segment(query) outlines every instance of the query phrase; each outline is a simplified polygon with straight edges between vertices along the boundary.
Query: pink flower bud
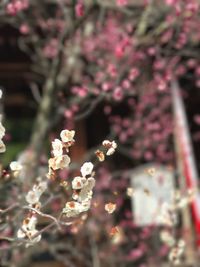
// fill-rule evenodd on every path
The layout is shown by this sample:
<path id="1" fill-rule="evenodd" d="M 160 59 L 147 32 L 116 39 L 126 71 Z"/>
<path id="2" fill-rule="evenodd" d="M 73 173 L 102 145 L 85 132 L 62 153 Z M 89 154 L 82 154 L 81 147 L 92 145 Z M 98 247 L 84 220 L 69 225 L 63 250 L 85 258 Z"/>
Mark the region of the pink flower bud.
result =
<path id="1" fill-rule="evenodd" d="M 6 12 L 10 15 L 16 15 L 16 9 L 14 5 L 15 4 L 9 3 L 6 7 Z"/>
<path id="2" fill-rule="evenodd" d="M 75 12 L 77 17 L 82 17 L 84 14 L 84 7 L 83 3 L 77 3 L 75 7 Z"/>

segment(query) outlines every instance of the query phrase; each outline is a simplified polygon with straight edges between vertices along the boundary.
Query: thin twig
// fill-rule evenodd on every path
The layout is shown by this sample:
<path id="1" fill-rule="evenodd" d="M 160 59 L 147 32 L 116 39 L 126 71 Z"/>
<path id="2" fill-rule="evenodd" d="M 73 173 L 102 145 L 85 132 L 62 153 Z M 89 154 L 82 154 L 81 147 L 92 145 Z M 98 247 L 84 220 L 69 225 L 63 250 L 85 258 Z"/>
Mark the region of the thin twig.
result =
<path id="1" fill-rule="evenodd" d="M 0 209 L 0 215 L 7 213 L 12 210 L 16 208 L 17 207 L 19 207 L 19 203 L 15 203 L 13 204 L 7 208 L 3 210 L 4 209 Z"/>
<path id="2" fill-rule="evenodd" d="M 43 213 L 40 211 L 34 208 L 26 206 L 24 206 L 23 209 L 25 209 L 33 211 L 39 215 L 43 217 L 48 218 L 54 221 L 55 223 L 58 227 L 59 229 L 60 227 L 58 220 L 54 217 L 48 214 Z"/>

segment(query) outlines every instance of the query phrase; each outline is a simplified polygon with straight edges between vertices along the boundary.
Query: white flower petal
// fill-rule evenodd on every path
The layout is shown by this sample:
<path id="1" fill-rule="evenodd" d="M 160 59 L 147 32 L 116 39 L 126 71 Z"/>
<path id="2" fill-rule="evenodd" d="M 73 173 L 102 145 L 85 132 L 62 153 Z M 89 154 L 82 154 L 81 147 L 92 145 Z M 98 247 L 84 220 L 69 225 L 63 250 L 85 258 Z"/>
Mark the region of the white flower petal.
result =
<path id="1" fill-rule="evenodd" d="M 62 130 L 60 134 L 60 135 L 62 142 L 66 143 L 67 142 L 72 142 L 74 141 L 73 137 L 74 139 L 75 131 L 73 130 Z"/>
<path id="2" fill-rule="evenodd" d="M 84 177 L 88 175 L 92 175 L 91 174 L 93 170 L 93 166 L 94 167 L 92 163 L 90 162 L 85 162 L 82 166 L 80 171 L 81 171 L 82 176 Z"/>
<path id="3" fill-rule="evenodd" d="M 74 178 L 72 182 L 72 187 L 75 191 L 76 190 L 83 188 L 85 181 L 86 183 L 86 178 L 85 178 L 78 176 Z"/>
<path id="4" fill-rule="evenodd" d="M 26 196 L 26 201 L 30 204 L 35 204 L 39 202 L 40 194 L 41 196 L 40 192 L 36 191 L 31 191 L 33 190 L 29 191 L 27 195 Z"/>
<path id="5" fill-rule="evenodd" d="M 25 234 L 20 228 L 17 232 L 17 238 L 21 238 L 19 239 L 24 238 L 25 238 L 26 235 Z"/>
<path id="6" fill-rule="evenodd" d="M 59 139 L 55 139 L 52 143 L 52 148 L 53 148 L 52 152 L 54 156 L 55 157 L 62 156 L 63 152 L 63 147 L 62 143 Z"/>
<path id="7" fill-rule="evenodd" d="M 0 142 L 0 153 L 4 153 L 6 150 L 6 149 L 5 145 L 1 139 Z"/>
<path id="8" fill-rule="evenodd" d="M 19 162 L 15 161 L 12 161 L 10 164 L 10 169 L 13 171 L 18 171 L 22 170 L 22 166 Z"/>

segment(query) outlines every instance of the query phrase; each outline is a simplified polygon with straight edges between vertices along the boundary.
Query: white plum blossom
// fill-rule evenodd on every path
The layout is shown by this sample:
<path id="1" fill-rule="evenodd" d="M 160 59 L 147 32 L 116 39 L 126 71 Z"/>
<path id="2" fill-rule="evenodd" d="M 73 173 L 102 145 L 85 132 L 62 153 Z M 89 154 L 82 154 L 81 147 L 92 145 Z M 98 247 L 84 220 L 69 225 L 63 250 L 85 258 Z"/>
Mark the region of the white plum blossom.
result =
<path id="1" fill-rule="evenodd" d="M 47 182 L 45 181 L 39 181 L 39 183 L 34 185 L 32 189 L 32 191 L 36 192 L 37 194 L 41 196 L 47 188 Z"/>
<path id="2" fill-rule="evenodd" d="M 18 229 L 17 234 L 17 238 L 21 238 L 19 239 L 24 238 L 26 237 L 26 236 L 25 232 L 21 229 Z"/>
<path id="3" fill-rule="evenodd" d="M 25 221 L 24 219 L 23 226 L 27 228 L 25 229 L 31 230 L 35 229 L 37 222 L 37 218 L 34 216 L 33 216 L 29 218 L 28 217 Z"/>
<path id="4" fill-rule="evenodd" d="M 1 139 L 0 142 L 0 153 L 4 153 L 6 150 L 6 149 L 5 145 Z"/>
<path id="5" fill-rule="evenodd" d="M 75 190 L 72 196 L 73 200 L 75 201 L 67 202 L 65 208 L 63 209 L 63 213 L 68 217 L 74 217 L 79 215 L 80 213 L 88 211 L 91 205 L 91 201 L 93 193 L 93 189 L 95 185 L 95 179 L 92 177 L 87 178 L 78 176 L 73 179 L 72 184 L 72 188 Z M 93 164 L 91 165 L 89 161 L 82 166 L 84 170 L 84 171 L 81 173 L 85 175 L 91 174 L 91 173 L 93 169 Z M 85 171 L 85 167 L 87 168 L 86 172 L 83 172 Z"/>
<path id="6" fill-rule="evenodd" d="M 175 265 L 179 265 L 180 263 L 181 258 L 184 252 L 185 245 L 185 241 L 183 240 L 179 240 L 176 246 L 174 246 L 171 250 L 169 254 L 169 260 Z"/>
<path id="7" fill-rule="evenodd" d="M 13 171 L 21 171 L 23 167 L 22 166 L 18 161 L 12 161 L 10 164 L 10 169 Z"/>
<path id="8" fill-rule="evenodd" d="M 49 171 L 46 176 L 50 179 L 54 179 L 56 176 L 56 170 L 63 169 L 68 167 L 70 163 L 70 158 L 67 154 L 63 154 L 63 148 L 65 148 L 68 153 L 68 147 L 71 146 L 71 143 L 64 143 L 70 140 L 72 141 L 75 133 L 75 131 L 63 130 L 60 135 L 62 140 L 56 139 L 52 142 L 52 153 L 54 157 L 50 158 L 48 162 L 49 167 Z"/>
<path id="9" fill-rule="evenodd" d="M 68 155 L 64 155 L 60 156 L 52 158 L 49 159 L 49 167 L 53 169 L 54 170 L 63 169 L 67 167 L 68 167 L 69 163 L 70 163 L 70 159 Z"/>
<path id="10" fill-rule="evenodd" d="M 4 153 L 6 150 L 5 144 L 3 143 L 2 139 L 5 134 L 5 128 L 3 126 L 1 122 L 2 120 L 2 115 L 0 115 L 0 153 Z M 2 98 L 2 93 L 3 95 L 1 88 L 0 90 L 0 98 Z"/>
<path id="11" fill-rule="evenodd" d="M 65 208 L 63 208 L 63 213 L 64 213 L 66 217 L 75 217 L 79 215 L 80 213 L 88 211 L 91 205 L 91 202 L 89 201 L 85 201 L 81 203 L 80 203 L 76 201 L 71 201 L 66 203 Z"/>
<path id="12" fill-rule="evenodd" d="M 49 170 L 47 174 L 46 175 L 47 178 L 50 179 L 54 179 L 55 177 L 55 173 L 53 169 L 51 168 L 53 167 L 49 167 Z"/>
<path id="13" fill-rule="evenodd" d="M 41 235 L 37 235 L 38 231 L 35 227 L 36 227 L 37 220 L 38 219 L 34 216 L 30 217 L 29 219 L 29 217 L 24 220 L 22 226 L 17 232 L 17 237 L 21 239 L 26 238 L 28 238 L 31 242 L 32 243 L 36 243 L 40 241 L 41 239 Z M 36 235 L 38 236 L 35 236 Z"/>
<path id="14" fill-rule="evenodd" d="M 40 191 L 41 195 L 47 188 L 47 182 L 45 181 L 40 181 L 38 185 L 37 186 L 37 190 Z"/>
<path id="15" fill-rule="evenodd" d="M 2 139 L 5 134 L 5 129 L 1 122 L 0 123 L 0 139 Z M 1 117 L 0 115 L 0 119 L 1 121 Z"/>
<path id="16" fill-rule="evenodd" d="M 0 153 L 4 153 L 6 150 L 6 148 L 4 142 L 3 143 L 2 139 L 5 134 L 5 129 L 2 124 L 1 121 L 0 122 Z M 1 120 L 2 120 L 2 116 L 0 116 L 0 120 Z"/>
<path id="17" fill-rule="evenodd" d="M 56 158 L 50 158 L 48 162 L 49 166 L 49 168 L 55 170 L 59 169 L 59 168 L 56 164 Z"/>
<path id="18" fill-rule="evenodd" d="M 83 212 L 85 212 L 89 210 L 91 205 L 91 201 L 89 200 L 81 202 L 80 210 L 81 214 Z"/>
<path id="19" fill-rule="evenodd" d="M 57 166 L 56 163 L 56 158 L 50 158 L 49 161 L 49 168 L 54 170 L 58 170 L 59 168 L 58 164 Z"/>
<path id="20" fill-rule="evenodd" d="M 112 155 L 115 151 L 117 147 L 117 145 L 115 141 L 104 140 L 102 143 L 103 146 L 107 149 L 108 149 L 106 153 L 107 157 L 108 156 Z"/>
<path id="21" fill-rule="evenodd" d="M 55 139 L 52 143 L 52 152 L 55 158 L 56 157 L 62 156 L 63 152 L 63 147 L 62 143 L 59 139 Z"/>
<path id="22" fill-rule="evenodd" d="M 108 156 L 113 155 L 117 147 L 116 143 L 115 143 L 113 140 L 114 144 L 110 149 L 109 148 L 106 154 Z"/>
<path id="23" fill-rule="evenodd" d="M 104 151 L 99 150 L 98 149 L 95 153 L 99 161 L 102 162 L 105 160 L 105 156 L 103 152 Z"/>
<path id="24" fill-rule="evenodd" d="M 86 178 L 78 176 L 74 178 L 72 182 L 72 187 L 74 190 L 78 190 L 83 188 L 85 181 L 86 183 Z"/>
<path id="25" fill-rule="evenodd" d="M 94 165 L 90 162 L 85 162 L 82 166 L 80 171 L 81 171 L 82 176 L 85 177 L 88 175 L 91 175 L 93 170 Z"/>
<path id="26" fill-rule="evenodd" d="M 34 191 L 32 190 L 28 192 L 26 196 L 26 201 L 30 204 L 34 204 L 38 203 L 41 195 L 39 191 Z"/>
<path id="27" fill-rule="evenodd" d="M 47 188 L 47 184 L 46 181 L 40 181 L 39 183 L 34 185 L 32 189 L 32 190 L 29 191 L 26 196 L 26 200 L 28 203 L 33 205 L 34 204 L 38 203 L 41 196 Z"/>
<path id="28" fill-rule="evenodd" d="M 74 130 L 62 130 L 60 134 L 60 135 L 62 142 L 66 143 L 70 142 L 74 142 L 74 138 L 75 132 Z"/>
<path id="29" fill-rule="evenodd" d="M 30 231 L 28 234 L 29 240 L 30 238 L 31 243 L 38 243 L 41 239 L 42 235 L 41 237 L 41 234 L 37 235 L 39 231 L 35 229 L 35 230 Z M 35 236 L 36 235 L 38 236 Z"/>
<path id="30" fill-rule="evenodd" d="M 116 204 L 110 202 L 110 203 L 105 204 L 105 210 L 110 214 L 114 212 L 116 208 Z"/>
<path id="31" fill-rule="evenodd" d="M 68 155 L 62 155 L 64 156 L 57 157 L 56 160 L 56 165 L 59 166 L 60 170 L 61 169 L 67 168 L 70 162 L 70 159 Z"/>
<path id="32" fill-rule="evenodd" d="M 35 243 L 40 241 L 41 240 L 41 236 L 36 228 L 37 221 L 37 217 L 33 215 L 31 217 L 27 217 L 23 222 L 22 226 L 21 227 L 17 232 L 17 237 L 21 239 L 26 238 L 28 238 L 30 242 L 28 245 L 28 246 Z M 47 183 L 46 181 L 42 181 L 40 177 L 37 178 L 37 183 L 33 186 L 32 190 L 29 191 L 26 196 L 26 200 L 29 205 L 32 209 L 33 206 L 35 209 L 40 209 L 41 205 L 41 204 L 39 201 L 41 196 L 47 188 Z M 37 205 L 37 206 L 35 205 L 36 203 Z"/>
<path id="33" fill-rule="evenodd" d="M 89 177 L 91 178 L 88 178 L 84 184 L 84 185 L 78 194 L 77 201 L 82 202 L 86 201 L 91 200 L 93 193 L 92 189 L 94 188 L 95 184 L 95 179 L 93 177 Z"/>
<path id="34" fill-rule="evenodd" d="M 63 212 L 66 216 L 67 217 L 74 217 L 78 215 L 81 211 L 81 205 L 80 203 L 73 201 L 68 202 L 66 204 L 64 209 L 63 207 Z"/>

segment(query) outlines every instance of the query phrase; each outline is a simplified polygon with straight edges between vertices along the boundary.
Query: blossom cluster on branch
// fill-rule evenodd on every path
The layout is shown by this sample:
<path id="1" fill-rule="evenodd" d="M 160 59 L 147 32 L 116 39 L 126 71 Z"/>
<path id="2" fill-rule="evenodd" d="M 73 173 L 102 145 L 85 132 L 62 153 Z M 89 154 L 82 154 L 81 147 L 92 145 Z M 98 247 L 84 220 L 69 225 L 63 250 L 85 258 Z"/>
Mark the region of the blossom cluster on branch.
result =
<path id="1" fill-rule="evenodd" d="M 72 198 L 74 200 L 66 202 L 65 206 L 61 211 L 58 219 L 49 214 L 45 214 L 41 212 L 43 206 L 41 198 L 43 194 L 47 191 L 49 182 L 54 183 L 59 175 L 59 171 L 68 168 L 71 160 L 67 153 L 69 153 L 69 149 L 75 142 L 74 137 L 76 132 L 72 130 L 62 130 L 60 134 L 61 139 L 55 139 L 52 143 L 52 150 L 51 152 L 53 157 L 48 160 L 48 167 L 49 171 L 46 175 L 46 180 L 42 177 L 38 177 L 31 190 L 27 193 L 25 198 L 28 205 L 25 209 L 29 211 L 28 212 L 23 220 L 21 227 L 17 231 L 17 235 L 18 241 L 25 240 L 26 246 L 33 245 L 41 240 L 41 230 L 37 230 L 36 228 L 38 221 L 38 216 L 42 215 L 43 216 L 52 219 L 57 225 L 62 224 L 61 218 L 64 216 L 70 218 L 78 217 L 81 213 L 86 212 L 90 209 L 93 193 L 93 189 L 95 185 L 94 172 L 92 162 L 85 162 L 80 169 L 81 176 L 75 176 L 70 184 L 73 191 Z M 107 151 L 106 155 L 111 156 L 115 151 L 117 144 L 113 141 L 105 140 L 101 143 L 106 147 Z M 10 165 L 11 172 L 15 173 L 15 178 L 16 180 L 23 168 L 23 165 L 16 161 L 12 161 Z M 5 131 L 4 127 L 1 124 L 2 134 L 2 138 Z M 68 222 L 66 225 L 72 224 L 74 222 Z M 5 148 L 1 151 L 1 152 L 5 152 Z"/>

